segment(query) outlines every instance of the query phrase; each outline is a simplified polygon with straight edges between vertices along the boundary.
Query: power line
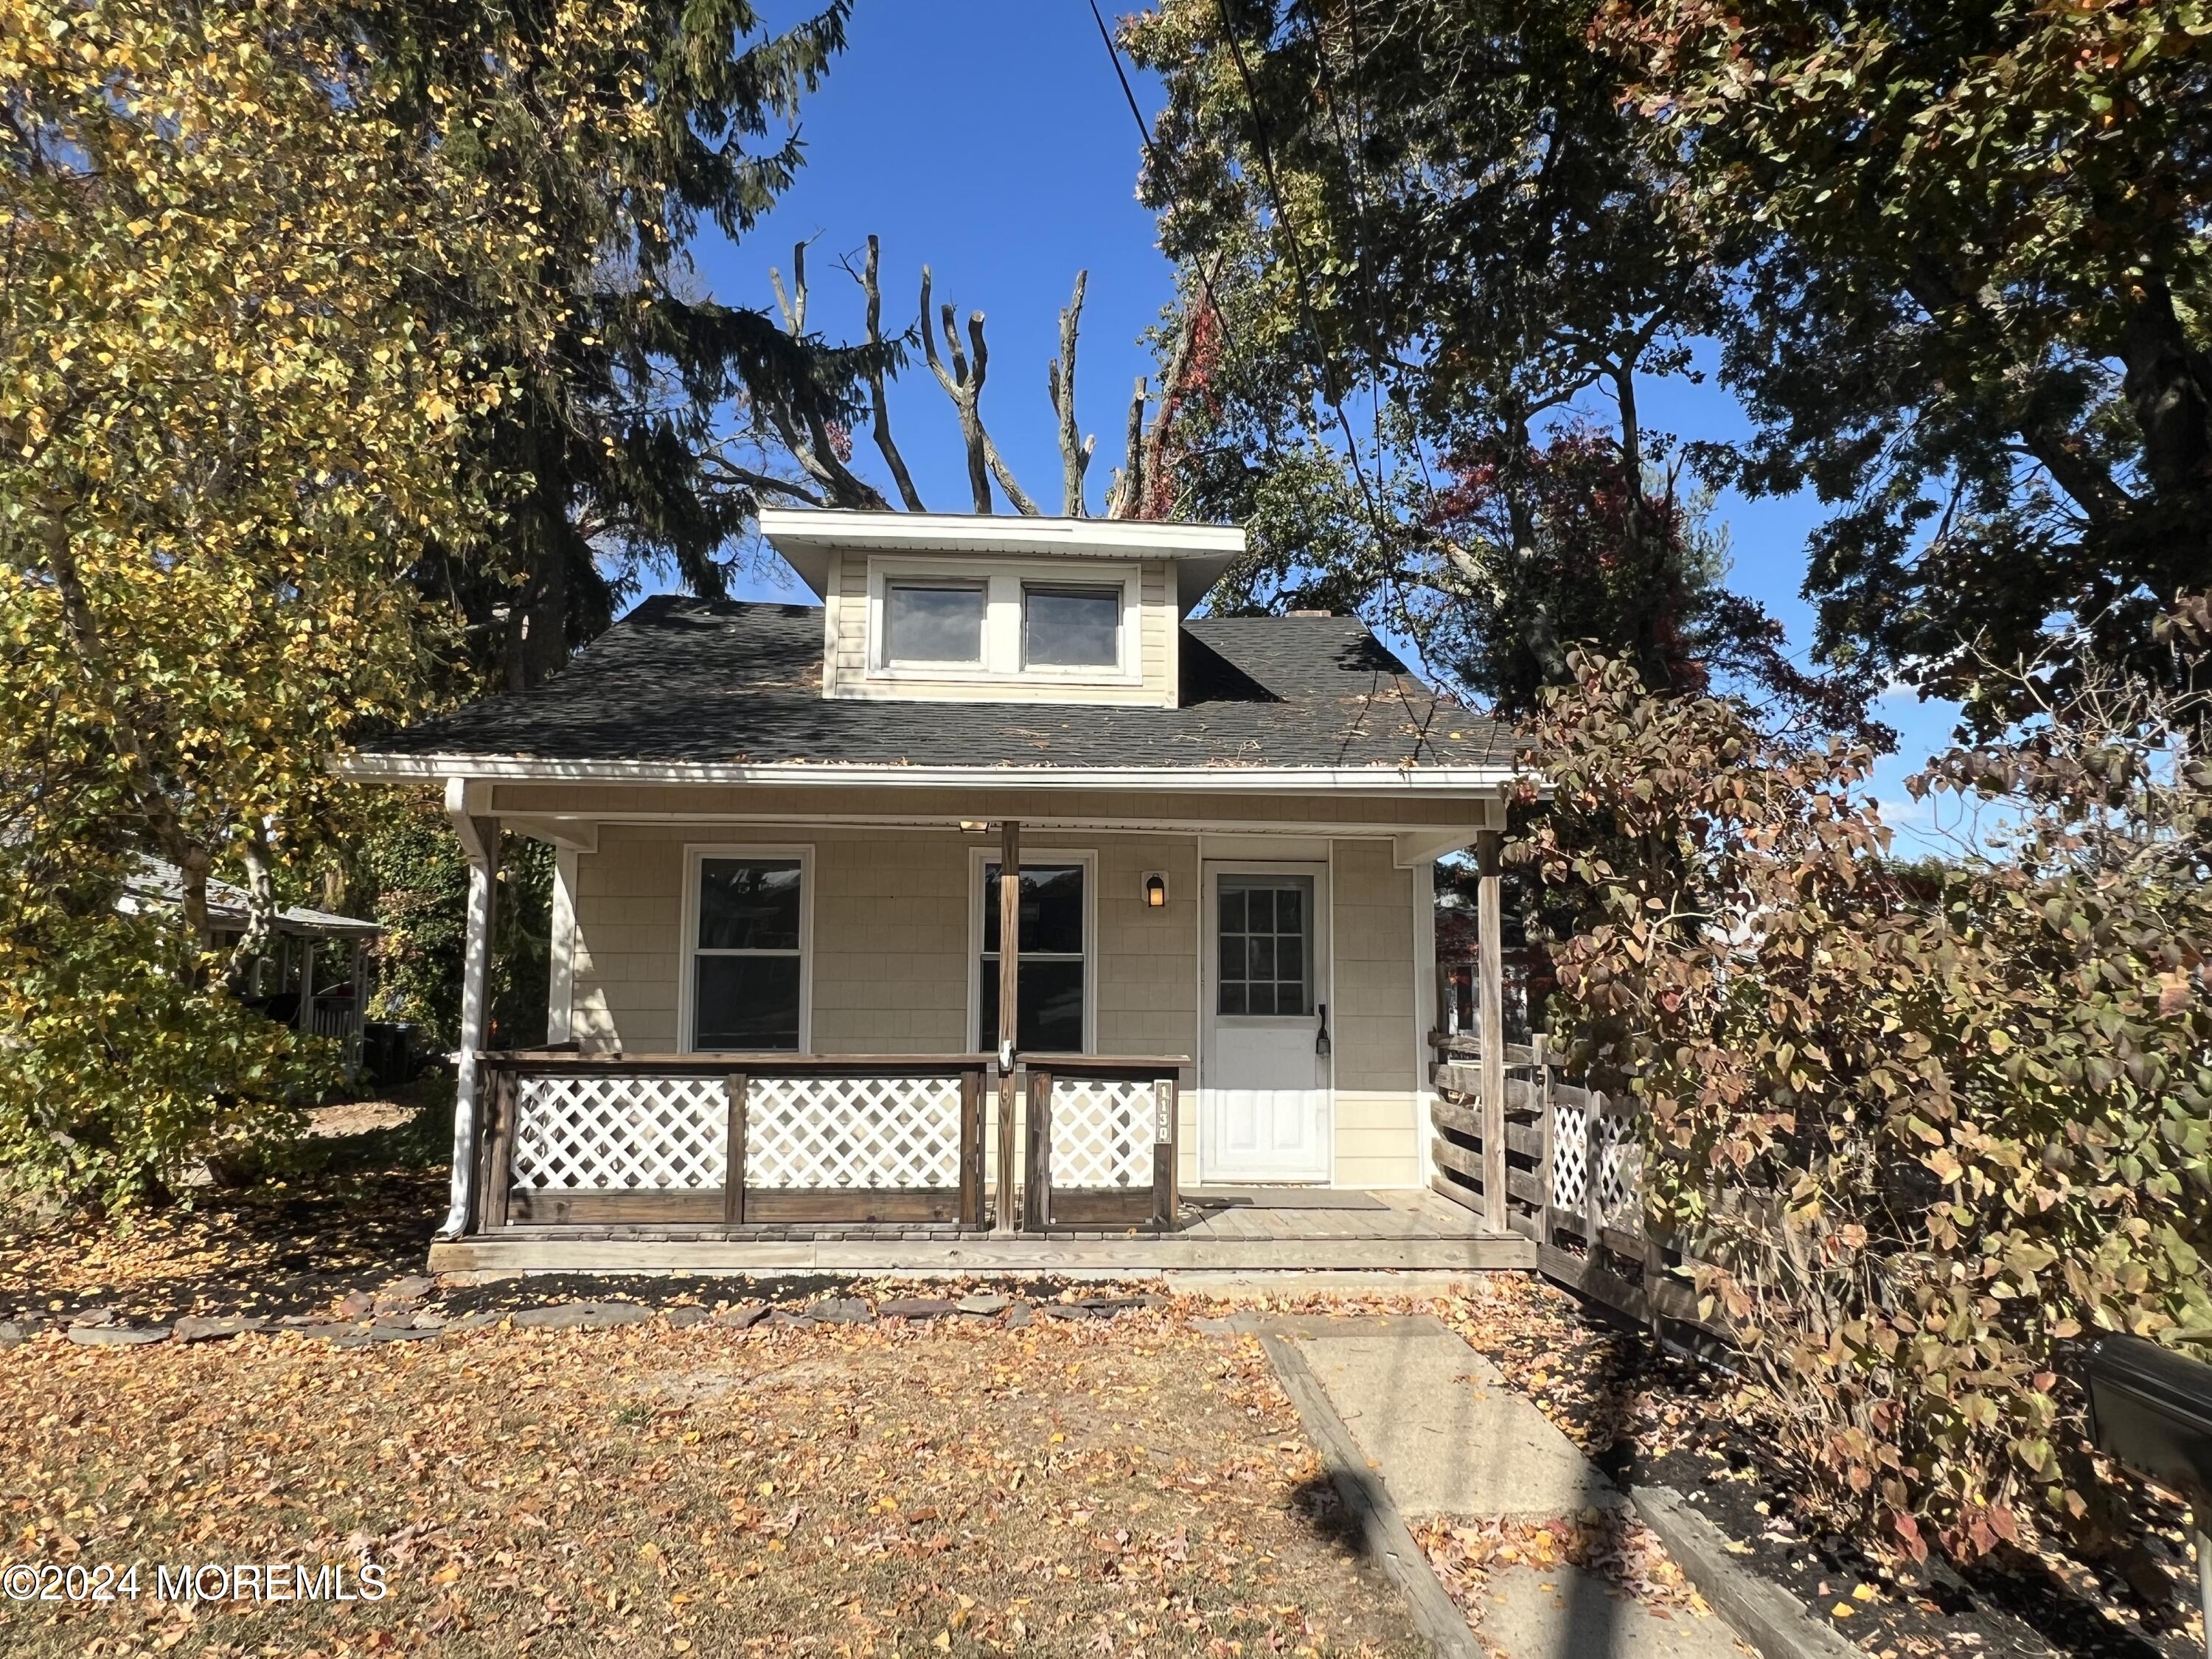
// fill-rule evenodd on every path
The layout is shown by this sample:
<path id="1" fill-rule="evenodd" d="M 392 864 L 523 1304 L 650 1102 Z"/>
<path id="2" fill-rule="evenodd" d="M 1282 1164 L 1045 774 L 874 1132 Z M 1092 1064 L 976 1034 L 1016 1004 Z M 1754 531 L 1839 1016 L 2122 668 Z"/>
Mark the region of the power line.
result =
<path id="1" fill-rule="evenodd" d="M 1249 71 L 1224 9 L 1222 13 L 1224 34 L 1243 81 L 1270 198 L 1289 250 L 1299 307 L 1315 344 L 1323 393 L 1346 441 L 1346 455 L 1380 546 L 1386 551 L 1396 538 L 1360 461 L 1358 441 L 1335 386 L 1306 279 L 1302 250 L 1275 178 L 1272 150 Z M 1120 50 L 1096 0 L 1087 0 L 1093 20 L 1155 175 L 1173 198 L 1172 177 L 1156 144 L 1122 63 Z M 1214 289 L 1213 276 L 1224 252 L 1218 247 L 1208 264 L 1200 264 L 1197 272 L 1200 290 L 1226 342 L 1230 333 L 1227 317 Z M 1380 398 L 1374 382 L 1370 350 L 1370 395 Z M 1271 431 L 1265 434 L 1270 452 L 1274 448 Z"/>
<path id="2" fill-rule="evenodd" d="M 1088 0 L 1091 11 L 1129 110 L 1137 126 L 1145 154 L 1164 187 L 1173 191 L 1165 164 L 1152 140 L 1152 133 L 1123 66 L 1119 48 L 1105 22 L 1097 0 Z M 1200 290 L 1225 340 L 1229 332 L 1227 317 L 1213 289 L 1213 270 L 1201 264 L 1197 272 Z M 1222 254 L 1217 249 L 1212 263 L 1217 269 Z"/>

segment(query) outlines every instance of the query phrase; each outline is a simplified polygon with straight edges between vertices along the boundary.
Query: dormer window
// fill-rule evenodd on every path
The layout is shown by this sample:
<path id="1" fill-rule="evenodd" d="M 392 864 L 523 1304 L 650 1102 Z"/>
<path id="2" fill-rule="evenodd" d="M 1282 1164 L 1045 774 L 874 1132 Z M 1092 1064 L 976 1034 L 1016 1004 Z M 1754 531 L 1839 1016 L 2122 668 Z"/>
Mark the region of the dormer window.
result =
<path id="1" fill-rule="evenodd" d="M 1119 586 L 1027 584 L 1023 592 L 1022 657 L 1024 668 L 1118 670 L 1121 663 L 1123 591 Z"/>
<path id="2" fill-rule="evenodd" d="M 1126 696 L 1144 686 L 1139 566 L 1101 560 L 1014 561 L 956 556 L 872 558 L 867 564 L 864 680 L 889 688 L 993 688 L 986 696 L 1034 696 L 1048 700 L 1086 690 Z"/>
<path id="3" fill-rule="evenodd" d="M 981 582 L 945 583 L 899 580 L 886 583 L 884 612 L 885 627 L 884 662 L 893 667 L 945 666 L 974 669 L 983 665 L 988 594 Z"/>
<path id="4" fill-rule="evenodd" d="M 759 508 L 762 533 L 823 604 L 820 685 L 824 698 L 963 703 L 1017 702 L 1176 708 L 1182 696 L 1182 621 L 1244 550 L 1243 532 L 1227 526 L 1135 520 L 804 509 Z"/>

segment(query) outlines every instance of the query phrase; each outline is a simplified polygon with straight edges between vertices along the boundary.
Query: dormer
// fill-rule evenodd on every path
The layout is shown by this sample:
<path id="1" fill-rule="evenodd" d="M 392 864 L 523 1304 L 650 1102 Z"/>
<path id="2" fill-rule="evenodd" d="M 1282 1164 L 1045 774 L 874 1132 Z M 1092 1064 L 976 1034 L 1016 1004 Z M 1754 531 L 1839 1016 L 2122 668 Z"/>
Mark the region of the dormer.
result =
<path id="1" fill-rule="evenodd" d="M 1181 623 L 1245 548 L 1242 529 L 1134 520 L 770 509 L 759 513 L 763 534 L 823 603 L 823 696 L 833 699 L 1122 704 L 1167 708 L 1178 706 Z"/>

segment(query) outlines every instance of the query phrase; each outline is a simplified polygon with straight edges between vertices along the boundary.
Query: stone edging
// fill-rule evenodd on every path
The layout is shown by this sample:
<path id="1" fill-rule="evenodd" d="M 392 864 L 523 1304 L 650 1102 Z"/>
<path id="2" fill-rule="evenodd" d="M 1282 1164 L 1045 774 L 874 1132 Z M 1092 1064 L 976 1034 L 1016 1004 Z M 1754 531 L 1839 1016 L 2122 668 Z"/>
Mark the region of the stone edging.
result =
<path id="1" fill-rule="evenodd" d="M 1336 1491 L 1358 1523 L 1367 1547 L 1403 1594 L 1415 1626 L 1441 1659 L 1488 1659 L 1464 1613 L 1437 1577 L 1383 1484 L 1373 1478 L 1348 1429 L 1328 1401 L 1323 1388 L 1291 1343 L 1266 1329 L 1259 1321 L 1241 1314 L 1229 1322 L 1232 1328 L 1257 1336 L 1310 1438 L 1321 1453 Z"/>
<path id="2" fill-rule="evenodd" d="M 696 1304 L 567 1299 L 451 1316 L 421 1306 L 434 1285 L 428 1279 L 410 1279 L 382 1293 L 356 1292 L 333 1316 L 183 1316 L 165 1322 L 133 1325 L 123 1322 L 111 1308 L 86 1310 L 74 1321 L 0 1322 L 0 1350 L 18 1347 L 52 1330 L 79 1346 L 129 1347 L 222 1341 L 252 1334 L 295 1335 L 347 1348 L 426 1340 L 509 1323 L 520 1329 L 601 1329 L 641 1323 L 659 1316 L 672 1329 L 707 1323 L 733 1328 L 872 1324 L 880 1320 L 915 1323 L 941 1318 L 988 1319 L 1009 1328 L 1024 1328 L 1037 1319 L 1060 1322 L 1109 1320 L 1124 1312 L 1164 1307 L 1169 1298 L 1152 1294 L 1101 1294 L 1033 1301 L 994 1293 L 972 1293 L 957 1299 L 904 1296 L 870 1300 L 858 1296 L 829 1297 L 780 1305 L 753 1298 L 717 1311 Z"/>
<path id="3" fill-rule="evenodd" d="M 1702 1595 L 1738 1634 L 1767 1659 L 1865 1659 L 1864 1652 L 1815 1618 L 1794 1595 L 1738 1562 L 1728 1549 L 1723 1533 L 1669 1486 L 1633 1486 L 1628 1494 L 1637 1511 Z"/>

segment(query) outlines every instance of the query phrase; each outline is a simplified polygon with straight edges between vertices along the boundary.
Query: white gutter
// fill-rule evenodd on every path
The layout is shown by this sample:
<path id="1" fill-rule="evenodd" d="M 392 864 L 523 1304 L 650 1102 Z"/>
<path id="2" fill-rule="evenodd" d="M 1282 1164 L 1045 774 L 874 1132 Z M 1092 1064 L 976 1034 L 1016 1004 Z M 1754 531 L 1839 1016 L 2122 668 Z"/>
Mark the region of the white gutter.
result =
<path id="1" fill-rule="evenodd" d="M 356 752 L 337 762 L 339 775 L 366 782 L 462 778 L 590 784 L 737 785 L 799 787 L 1010 788 L 1067 791 L 1133 790 L 1175 793 L 1378 793 L 1414 795 L 1447 795 L 1494 792 L 1531 775 L 1516 765 L 1310 768 L 1226 766 L 1117 768 L 988 766 L 957 767 L 817 763 L 701 763 L 599 760 L 562 761 L 456 753 L 397 756 Z"/>

